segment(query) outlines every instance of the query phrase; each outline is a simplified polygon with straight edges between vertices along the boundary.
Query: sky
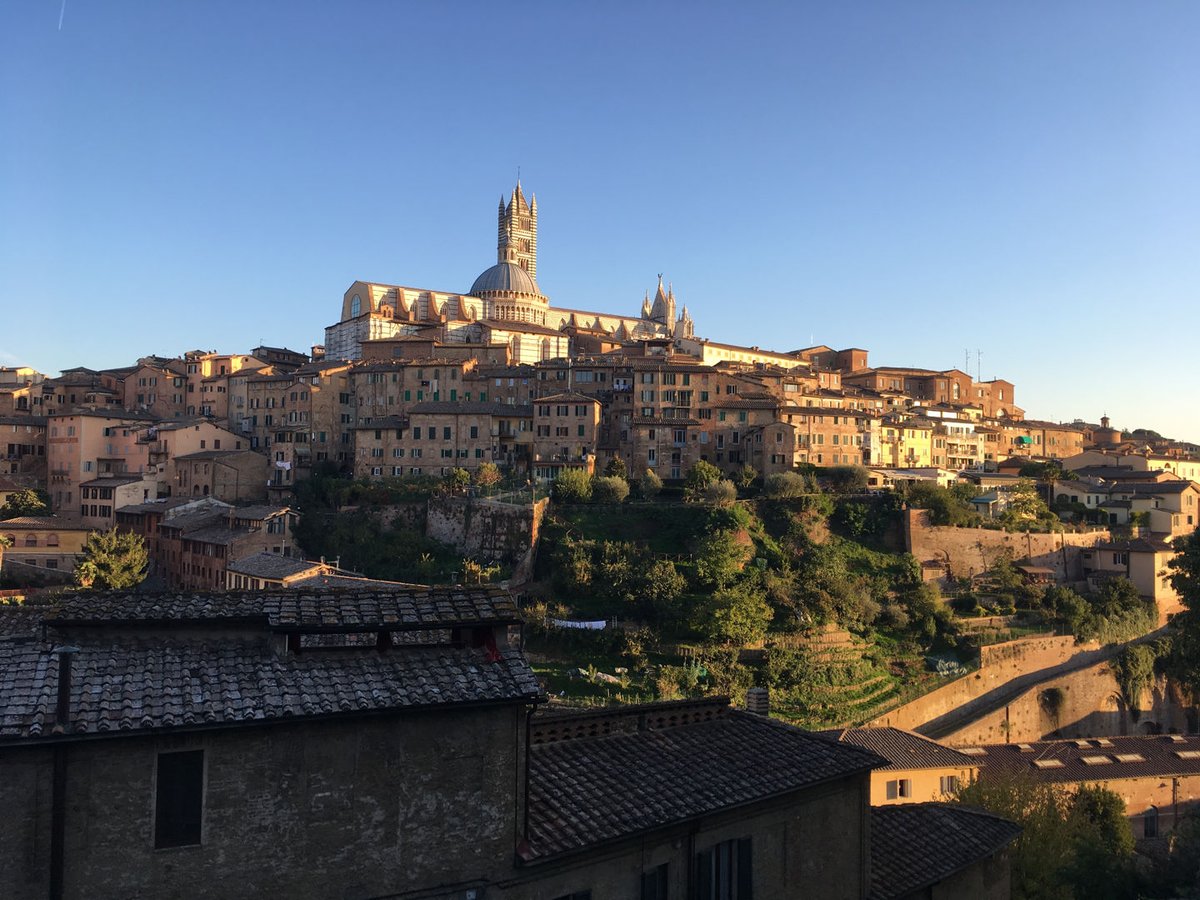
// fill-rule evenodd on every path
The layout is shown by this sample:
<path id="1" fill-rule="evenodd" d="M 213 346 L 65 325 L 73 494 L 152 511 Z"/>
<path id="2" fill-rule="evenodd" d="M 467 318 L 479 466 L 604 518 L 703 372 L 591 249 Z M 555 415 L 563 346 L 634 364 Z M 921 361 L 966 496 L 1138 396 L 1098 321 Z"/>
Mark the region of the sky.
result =
<path id="1" fill-rule="evenodd" d="M 871 364 L 963 369 L 1016 382 L 1016 400 L 1032 419 L 1100 419 L 1200 442 L 1200 414 L 1191 399 L 1200 317 L 1200 3 L 1046 2 L 648 3 L 154 2 L 23 0 L 0 6 L 0 365 L 109 367 L 197 348 L 239 353 L 261 343 L 307 350 L 339 316 L 343 292 L 356 279 L 462 292 L 495 260 L 495 206 L 517 180 L 539 199 L 538 284 L 555 305 L 635 314 L 661 271 L 705 338 L 787 351 L 813 344 L 869 349 Z"/>

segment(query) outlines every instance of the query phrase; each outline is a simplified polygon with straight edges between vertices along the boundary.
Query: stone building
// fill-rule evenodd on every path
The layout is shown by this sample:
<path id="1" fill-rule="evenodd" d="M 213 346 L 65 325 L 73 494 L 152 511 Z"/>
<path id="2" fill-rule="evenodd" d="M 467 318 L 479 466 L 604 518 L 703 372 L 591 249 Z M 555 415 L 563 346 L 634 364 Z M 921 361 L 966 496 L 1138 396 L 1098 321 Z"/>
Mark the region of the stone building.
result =
<path id="1" fill-rule="evenodd" d="M 537 709 L 546 700 L 513 638 L 521 620 L 509 595 L 494 588 L 402 588 L 389 590 L 159 595 L 81 594 L 42 610 L 0 610 L 0 805 L 0 835 L 10 863 L 0 868 L 0 895 L 69 897 L 188 896 L 202 884 L 205 896 L 492 898 L 496 900 L 680 898 L 781 900 L 803 894 L 820 900 L 967 896 L 991 900 L 1008 897 L 1007 847 L 1018 833 L 1014 825 L 961 807 L 907 806 L 902 818 L 868 806 L 870 770 L 882 760 L 866 750 L 803 732 L 762 715 L 731 709 L 723 698 L 548 714 Z"/>
<path id="2" fill-rule="evenodd" d="M 972 783 L 978 776 L 978 764 L 973 757 L 913 732 L 887 726 L 839 729 L 822 733 L 836 740 L 865 748 L 887 761 L 872 771 L 870 804 L 877 806 L 951 800 L 958 789 Z"/>

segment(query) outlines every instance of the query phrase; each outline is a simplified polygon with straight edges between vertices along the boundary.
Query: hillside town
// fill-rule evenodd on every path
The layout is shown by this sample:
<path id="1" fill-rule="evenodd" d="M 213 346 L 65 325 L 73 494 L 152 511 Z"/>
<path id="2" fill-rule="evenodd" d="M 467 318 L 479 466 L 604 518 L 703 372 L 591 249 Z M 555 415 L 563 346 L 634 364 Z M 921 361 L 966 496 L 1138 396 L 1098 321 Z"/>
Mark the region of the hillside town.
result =
<path id="1" fill-rule="evenodd" d="M 1015 380 L 906 365 L 872 365 L 866 348 L 738 346 L 702 336 L 704 320 L 659 274 L 626 311 L 589 311 L 551 302 L 538 285 L 538 203 L 518 182 L 498 207 L 496 260 L 463 292 L 356 280 L 330 306 L 322 341 L 302 350 L 264 345 L 144 356 L 116 369 L 0 367 L 0 755 L 4 897 L 182 896 L 202 882 L 214 896 L 493 898 L 958 898 L 1158 896 L 1200 875 L 1200 729 L 1190 685 L 1170 667 L 1170 637 L 1192 610 L 1187 562 L 1200 515 L 1200 446 L 1142 429 L 1122 431 L 1103 413 L 1059 423 L 1025 415 Z M 1015 780 L 1081 830 L 1114 795 L 1126 845 L 1089 867 L 1091 837 L 1072 837 L 1074 894 L 1031 891 L 1021 852 L 1045 836 L 988 802 L 986 788 Z M 136 547 L 129 580 L 113 574 L 120 547 Z"/>

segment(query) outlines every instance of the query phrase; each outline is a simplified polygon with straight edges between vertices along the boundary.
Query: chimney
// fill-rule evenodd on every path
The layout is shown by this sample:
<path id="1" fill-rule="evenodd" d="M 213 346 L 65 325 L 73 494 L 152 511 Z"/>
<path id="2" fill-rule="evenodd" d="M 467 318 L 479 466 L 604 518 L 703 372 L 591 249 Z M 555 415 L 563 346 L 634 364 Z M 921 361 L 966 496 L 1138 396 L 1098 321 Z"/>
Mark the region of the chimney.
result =
<path id="1" fill-rule="evenodd" d="M 70 722 L 70 703 L 72 680 L 72 658 L 79 648 L 72 646 L 60 646 L 51 651 L 58 655 L 58 685 L 54 732 L 62 734 L 69 733 L 71 729 Z"/>
<path id="2" fill-rule="evenodd" d="M 746 707 L 747 711 L 764 717 L 769 716 L 770 711 L 769 692 L 767 688 L 763 687 L 755 687 L 747 690 L 746 697 Z"/>

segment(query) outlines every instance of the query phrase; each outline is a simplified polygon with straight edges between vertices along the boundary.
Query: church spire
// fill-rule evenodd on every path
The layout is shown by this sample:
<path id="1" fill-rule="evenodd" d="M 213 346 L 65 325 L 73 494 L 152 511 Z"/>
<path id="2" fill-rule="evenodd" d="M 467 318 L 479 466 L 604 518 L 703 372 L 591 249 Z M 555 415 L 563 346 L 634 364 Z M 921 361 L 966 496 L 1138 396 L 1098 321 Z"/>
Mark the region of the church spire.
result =
<path id="1" fill-rule="evenodd" d="M 526 202 L 518 176 L 517 184 L 506 207 L 502 198 L 498 218 L 497 263 L 515 263 L 525 269 L 531 277 L 536 278 L 537 250 L 537 213 L 536 201 L 531 205 Z"/>

